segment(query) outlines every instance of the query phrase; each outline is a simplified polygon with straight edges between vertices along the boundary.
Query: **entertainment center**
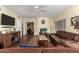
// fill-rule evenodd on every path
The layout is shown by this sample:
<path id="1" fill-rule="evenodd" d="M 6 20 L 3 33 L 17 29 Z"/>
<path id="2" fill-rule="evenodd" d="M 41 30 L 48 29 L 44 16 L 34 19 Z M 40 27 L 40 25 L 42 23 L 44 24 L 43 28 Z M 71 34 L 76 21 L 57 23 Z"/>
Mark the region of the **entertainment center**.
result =
<path id="1" fill-rule="evenodd" d="M 6 48 L 10 47 L 20 41 L 20 31 L 16 31 L 15 28 L 15 18 L 7 15 L 5 14 L 0 14 L 0 29 L 3 29 L 1 30 L 0 31 L 0 48 Z"/>
<path id="2" fill-rule="evenodd" d="M 11 32 L 12 33 L 0 34 L 0 44 L 3 45 L 1 46 L 2 48 L 8 48 L 8 47 L 11 47 L 13 44 L 15 44 L 15 43 L 20 41 L 20 31 L 17 31 L 17 32 Z M 3 47 L 2 46 L 3 46 Z"/>

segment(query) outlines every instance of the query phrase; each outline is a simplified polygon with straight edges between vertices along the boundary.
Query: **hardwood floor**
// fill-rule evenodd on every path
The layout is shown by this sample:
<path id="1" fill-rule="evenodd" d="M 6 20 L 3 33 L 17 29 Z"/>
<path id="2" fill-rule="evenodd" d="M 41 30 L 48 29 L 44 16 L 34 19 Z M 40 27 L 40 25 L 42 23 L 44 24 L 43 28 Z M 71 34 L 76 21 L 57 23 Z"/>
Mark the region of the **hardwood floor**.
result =
<path id="1" fill-rule="evenodd" d="M 38 46 L 38 36 L 35 36 L 31 38 L 27 45 L 30 46 Z"/>
<path id="2" fill-rule="evenodd" d="M 20 45 L 24 44 L 28 46 L 38 46 L 38 38 L 39 40 L 38 35 L 34 35 L 36 36 L 23 36 L 23 39 L 22 37 L 21 41 L 11 47 L 18 47 Z M 52 45 L 50 42 L 49 38 L 47 38 L 48 40 L 48 47 L 51 47 Z"/>

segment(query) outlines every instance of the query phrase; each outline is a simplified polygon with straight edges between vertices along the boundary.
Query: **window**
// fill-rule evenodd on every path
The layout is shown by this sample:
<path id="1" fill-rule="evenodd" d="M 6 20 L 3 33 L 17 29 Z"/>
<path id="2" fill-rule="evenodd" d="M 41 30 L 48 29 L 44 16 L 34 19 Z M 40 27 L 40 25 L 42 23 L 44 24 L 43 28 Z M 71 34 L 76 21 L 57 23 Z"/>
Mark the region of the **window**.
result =
<path id="1" fill-rule="evenodd" d="M 65 31 L 66 29 L 66 23 L 65 19 L 63 20 L 62 20 L 55 22 L 55 29 L 56 31 L 61 30 Z"/>

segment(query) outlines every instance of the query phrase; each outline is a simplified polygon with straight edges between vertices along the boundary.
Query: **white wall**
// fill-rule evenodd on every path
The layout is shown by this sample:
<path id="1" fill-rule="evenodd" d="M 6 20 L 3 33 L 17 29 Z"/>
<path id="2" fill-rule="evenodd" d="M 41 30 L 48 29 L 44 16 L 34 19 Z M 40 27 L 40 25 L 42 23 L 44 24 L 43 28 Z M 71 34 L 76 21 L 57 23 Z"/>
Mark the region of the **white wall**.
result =
<path id="1" fill-rule="evenodd" d="M 18 17 L 19 15 L 18 15 L 16 13 L 11 10 L 7 9 L 6 7 L 3 6 L 0 6 L 0 18 L 2 13 L 15 18 L 15 26 L 13 26 L 13 28 L 6 28 L 7 30 L 10 30 L 13 29 L 14 27 L 16 28 L 16 30 L 21 31 L 21 22 L 20 22 L 23 18 L 22 17 Z M 3 25 L 0 25 L 0 29 L 2 29 L 3 32 L 6 29 L 1 27 L 3 27 Z M 1 18 L 0 19 L 1 20 Z M 1 31 L 1 30 L 0 31 Z"/>
<path id="2" fill-rule="evenodd" d="M 45 28 L 47 28 L 47 32 L 50 33 L 51 33 L 52 28 L 50 28 L 54 26 L 52 26 L 53 24 L 53 22 L 50 22 L 54 19 L 52 17 L 52 19 L 45 17 L 41 17 L 37 18 L 37 32 L 39 35 L 40 29 Z M 45 24 L 40 23 L 42 22 L 40 21 L 45 20 Z"/>
<path id="3" fill-rule="evenodd" d="M 55 33 L 55 20 L 52 18 L 54 17 L 50 18 L 50 23 L 49 21 L 50 25 L 50 33 Z"/>
<path id="4" fill-rule="evenodd" d="M 54 20 L 57 21 L 64 19 L 66 19 L 66 31 L 70 32 L 74 32 L 75 34 L 75 31 L 74 26 L 71 26 L 71 17 L 78 16 L 79 16 L 79 6 L 75 5 L 76 6 L 72 6 L 67 9 L 63 11 L 59 14 L 54 17 Z"/>
<path id="5" fill-rule="evenodd" d="M 3 6 L 0 6 L 0 10 L 1 8 L 0 13 L 1 15 L 2 13 L 15 18 L 16 20 L 18 17 L 18 15 L 14 12 L 10 10 Z"/>
<path id="6" fill-rule="evenodd" d="M 20 31 L 22 37 L 22 21 L 23 19 L 20 20 L 16 20 L 15 25 L 16 31 Z"/>
<path id="7" fill-rule="evenodd" d="M 54 25 L 53 18 L 41 17 L 37 18 L 28 18 L 23 20 L 24 29 L 23 33 L 25 34 L 23 35 L 27 34 L 27 26 L 25 24 L 28 22 L 34 22 L 34 35 L 38 35 L 40 31 L 41 28 L 47 28 L 49 34 L 50 33 L 54 33 L 54 28 L 53 30 Z M 45 19 L 45 24 L 41 24 L 41 20 L 44 19 Z"/>

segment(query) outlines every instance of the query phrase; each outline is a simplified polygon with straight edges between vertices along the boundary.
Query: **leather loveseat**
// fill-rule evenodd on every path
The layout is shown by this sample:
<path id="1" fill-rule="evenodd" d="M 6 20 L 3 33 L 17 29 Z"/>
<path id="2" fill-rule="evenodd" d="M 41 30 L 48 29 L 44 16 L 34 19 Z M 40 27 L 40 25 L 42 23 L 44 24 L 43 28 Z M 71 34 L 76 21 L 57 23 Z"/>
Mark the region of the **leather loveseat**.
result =
<path id="1" fill-rule="evenodd" d="M 75 48 L 76 47 L 77 48 L 78 47 L 79 49 L 78 45 L 79 47 L 79 34 L 69 32 L 58 30 L 60 31 L 55 32 L 57 33 L 51 34 L 49 35 L 51 43 L 55 45 L 53 46 L 61 45 L 65 47 L 71 47 Z"/>

